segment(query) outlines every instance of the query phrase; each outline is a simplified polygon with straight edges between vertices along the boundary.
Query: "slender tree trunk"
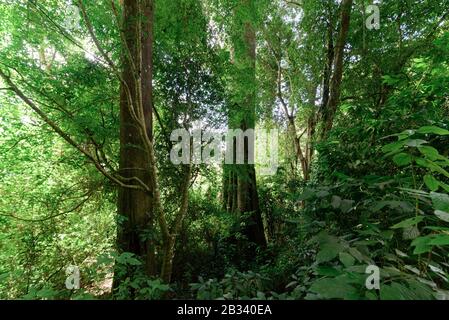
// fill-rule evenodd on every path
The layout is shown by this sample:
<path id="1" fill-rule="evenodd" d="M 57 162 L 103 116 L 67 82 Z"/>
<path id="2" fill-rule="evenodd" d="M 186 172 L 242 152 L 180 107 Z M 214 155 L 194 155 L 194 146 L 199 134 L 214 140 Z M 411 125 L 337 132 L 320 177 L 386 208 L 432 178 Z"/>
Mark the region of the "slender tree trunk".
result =
<path id="1" fill-rule="evenodd" d="M 188 165 L 186 169 L 185 175 L 181 187 L 181 201 L 179 210 L 175 218 L 175 220 L 168 235 L 164 236 L 163 245 L 163 258 L 161 272 L 160 276 L 166 283 L 170 283 L 173 269 L 173 265 L 175 253 L 175 247 L 177 238 L 181 230 L 183 223 L 183 221 L 187 213 L 188 205 L 188 191 L 190 184 L 192 171 L 191 165 Z"/>
<path id="2" fill-rule="evenodd" d="M 303 176 L 305 181 L 309 181 L 311 176 L 311 168 L 313 157 L 314 149 L 313 144 L 315 137 L 317 118 L 318 113 L 315 106 L 316 94 L 318 85 L 314 85 L 309 93 L 309 100 L 308 102 L 312 111 L 307 121 L 306 136 L 305 153 L 304 157 L 305 165 L 304 164 L 305 170 Z"/>
<path id="3" fill-rule="evenodd" d="M 345 47 L 350 24 L 350 19 L 353 0 L 343 0 L 341 4 L 341 18 L 339 34 L 335 46 L 335 54 L 332 79 L 331 79 L 329 100 L 324 111 L 324 120 L 322 134 L 322 138 L 326 138 L 328 133 L 332 128 L 336 111 L 340 101 L 341 84 L 343 73 L 344 47 Z"/>
<path id="4" fill-rule="evenodd" d="M 325 112 L 325 107 L 326 109 L 329 99 L 330 87 L 330 83 L 332 72 L 333 63 L 335 54 L 334 53 L 334 43 L 333 39 L 334 29 L 331 16 L 329 16 L 328 26 L 327 39 L 326 63 L 324 68 L 323 77 L 322 101 L 321 106 L 321 112 Z"/>
<path id="5" fill-rule="evenodd" d="M 164 243 L 163 248 L 164 254 L 162 264 L 161 274 L 160 276 L 163 280 L 166 283 L 170 283 L 172 274 L 173 267 L 173 263 L 175 252 L 175 237 L 172 236 Z"/>

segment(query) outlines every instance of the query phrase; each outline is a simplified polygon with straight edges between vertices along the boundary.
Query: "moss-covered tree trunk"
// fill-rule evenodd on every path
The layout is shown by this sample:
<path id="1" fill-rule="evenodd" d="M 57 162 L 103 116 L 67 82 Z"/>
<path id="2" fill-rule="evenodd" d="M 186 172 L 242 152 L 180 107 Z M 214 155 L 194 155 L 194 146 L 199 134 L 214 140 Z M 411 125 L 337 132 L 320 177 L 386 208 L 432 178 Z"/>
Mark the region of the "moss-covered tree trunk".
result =
<path id="1" fill-rule="evenodd" d="M 229 129 L 239 129 L 243 131 L 255 128 L 256 117 L 255 113 L 256 83 L 256 38 L 254 16 L 255 10 L 253 1 L 242 1 L 235 9 L 232 35 L 233 57 L 233 71 L 231 77 L 230 89 L 233 99 L 229 114 Z M 244 232 L 249 241 L 262 246 L 266 245 L 257 189 L 254 159 L 250 159 L 249 144 L 254 144 L 249 139 L 245 139 L 244 148 L 244 157 L 245 163 L 225 166 L 225 182 L 226 206 L 229 211 L 236 212 L 246 219 Z M 237 151 L 235 145 L 233 150 Z"/>

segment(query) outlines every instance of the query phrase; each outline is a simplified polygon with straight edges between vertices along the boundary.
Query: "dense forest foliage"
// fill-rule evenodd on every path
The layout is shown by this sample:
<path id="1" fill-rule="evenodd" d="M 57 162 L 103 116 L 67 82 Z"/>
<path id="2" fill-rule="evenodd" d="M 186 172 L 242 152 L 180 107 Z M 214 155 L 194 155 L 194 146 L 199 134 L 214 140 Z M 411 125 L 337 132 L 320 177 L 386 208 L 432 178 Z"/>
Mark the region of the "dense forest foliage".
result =
<path id="1" fill-rule="evenodd" d="M 406 300 L 449 299 L 449 0 L 0 0 L 0 299 L 309 299 Z M 269 162 L 255 161 L 260 152 Z M 236 136 L 224 135 L 234 129 Z"/>

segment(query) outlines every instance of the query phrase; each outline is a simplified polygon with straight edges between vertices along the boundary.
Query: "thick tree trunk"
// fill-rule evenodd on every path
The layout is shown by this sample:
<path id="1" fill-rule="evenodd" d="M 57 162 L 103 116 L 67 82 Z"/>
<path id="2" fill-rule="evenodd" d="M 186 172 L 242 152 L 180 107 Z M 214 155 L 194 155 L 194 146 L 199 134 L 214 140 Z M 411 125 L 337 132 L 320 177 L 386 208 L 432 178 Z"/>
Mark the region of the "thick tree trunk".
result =
<path id="1" fill-rule="evenodd" d="M 138 114 L 139 110 L 143 110 L 146 127 L 146 134 L 151 140 L 152 132 L 152 41 L 153 7 L 152 0 L 137 1 L 133 0 L 125 0 L 123 4 L 124 20 L 124 33 L 125 37 L 123 61 L 120 108 L 120 174 L 126 178 L 137 177 L 148 186 L 152 185 L 151 173 L 149 169 L 149 155 L 146 149 L 142 134 L 132 113 Z M 144 234 L 153 231 L 153 211 L 151 194 L 142 190 L 120 188 L 118 195 L 118 214 L 123 218 L 118 227 L 118 244 L 120 251 L 133 253 L 145 260 L 145 268 L 148 275 L 155 275 L 156 271 L 154 247 L 150 240 L 145 239 Z M 139 12 L 144 13 L 144 18 L 139 18 Z"/>
<path id="2" fill-rule="evenodd" d="M 335 54 L 332 79 L 331 78 L 329 101 L 328 99 L 327 105 L 324 111 L 324 119 L 322 134 L 322 138 L 326 138 L 328 133 L 332 128 L 336 111 L 340 101 L 341 84 L 343 73 L 343 69 L 344 47 L 345 47 L 350 24 L 350 19 L 353 0 L 343 0 L 341 4 L 341 20 L 339 33 L 335 47 Z"/>
<path id="3" fill-rule="evenodd" d="M 234 106 L 230 113 L 230 127 L 237 126 L 243 131 L 255 128 L 255 108 L 256 86 L 255 61 L 256 57 L 256 36 L 253 23 L 250 18 L 252 14 L 251 2 L 246 0 L 241 3 L 236 9 L 235 14 L 233 41 L 234 63 L 235 67 L 233 95 L 234 95 Z M 225 170 L 225 180 L 228 184 L 227 193 L 227 199 L 226 207 L 231 211 L 236 211 L 243 216 L 249 216 L 244 232 L 250 242 L 256 243 L 261 246 L 265 246 L 266 242 L 257 189 L 255 168 L 254 164 L 249 164 L 248 162 L 254 163 L 254 159 L 249 159 L 249 144 L 255 142 L 245 139 L 244 150 L 244 154 L 245 164 L 231 166 L 231 170 Z"/>

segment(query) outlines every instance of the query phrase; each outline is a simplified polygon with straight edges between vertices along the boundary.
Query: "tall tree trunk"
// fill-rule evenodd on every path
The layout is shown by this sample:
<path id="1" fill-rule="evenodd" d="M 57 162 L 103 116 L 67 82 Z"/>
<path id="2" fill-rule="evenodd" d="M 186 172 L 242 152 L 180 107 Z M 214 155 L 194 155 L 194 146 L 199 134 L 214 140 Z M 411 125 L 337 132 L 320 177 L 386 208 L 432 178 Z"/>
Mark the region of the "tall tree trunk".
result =
<path id="1" fill-rule="evenodd" d="M 233 40 L 233 58 L 234 68 L 232 93 L 234 97 L 234 104 L 230 113 L 230 128 L 239 127 L 242 131 L 255 128 L 255 117 L 256 77 L 255 70 L 256 48 L 256 35 L 253 21 L 251 21 L 252 10 L 253 10 L 251 1 L 245 0 L 238 5 L 235 11 L 232 40 Z M 235 208 L 236 211 L 243 216 L 249 216 L 244 232 L 248 240 L 261 246 L 265 246 L 266 242 L 257 189 L 255 168 L 254 164 L 249 164 L 248 161 L 254 163 L 254 159 L 249 159 L 249 144 L 255 142 L 245 138 L 244 149 L 244 154 L 245 164 L 236 165 L 230 166 L 230 170 L 225 170 L 227 175 L 226 180 L 228 184 L 227 195 L 228 204 L 227 208 L 231 210 Z"/>
<path id="2" fill-rule="evenodd" d="M 305 163 L 305 169 L 303 173 L 304 180 L 309 181 L 311 177 L 311 168 L 313 157 L 314 150 L 313 146 L 314 138 L 315 140 L 315 135 L 317 119 L 318 112 L 316 110 L 315 104 L 318 85 L 314 84 L 309 92 L 308 102 L 312 111 L 307 120 L 306 136 L 305 153 L 304 159 Z"/>
<path id="3" fill-rule="evenodd" d="M 153 89 L 152 85 L 153 77 L 153 32 L 154 10 L 154 5 L 153 0 L 142 0 L 141 7 L 141 11 L 143 16 L 141 24 L 142 27 L 141 40 L 142 47 L 141 58 L 142 82 L 141 80 L 142 100 L 145 123 L 147 130 L 147 135 L 150 140 L 153 140 Z M 145 263 L 147 274 L 152 275 L 157 274 L 156 259 L 153 239 L 146 239 L 146 247 L 147 251 Z M 153 230 L 154 226 L 153 210 L 152 203 L 149 204 L 147 229 Z"/>
<path id="4" fill-rule="evenodd" d="M 345 47 L 350 24 L 350 19 L 353 0 L 343 0 L 341 4 L 341 17 L 340 28 L 336 44 L 335 45 L 335 54 L 332 79 L 331 78 L 329 101 L 328 99 L 327 105 L 324 111 L 324 120 L 322 134 L 322 138 L 326 138 L 328 133 L 332 128 L 336 111 L 340 101 L 341 84 L 343 72 L 344 48 Z"/>
<path id="5" fill-rule="evenodd" d="M 326 63 L 324 67 L 322 88 L 322 102 L 320 108 L 321 112 L 325 112 L 329 99 L 330 87 L 330 83 L 335 53 L 334 50 L 334 42 L 333 38 L 334 30 L 334 25 L 332 19 L 331 13 L 329 13 L 329 17 L 327 35 Z"/>
<path id="6" fill-rule="evenodd" d="M 136 121 L 132 114 L 143 110 L 146 127 L 146 134 L 151 140 L 152 134 L 152 41 L 153 17 L 153 0 L 138 1 L 134 0 L 125 0 L 123 4 L 124 20 L 123 30 L 125 39 L 124 47 L 120 107 L 120 174 L 126 178 L 136 177 L 149 186 L 153 185 L 149 168 L 150 159 Z M 120 187 L 118 195 L 118 214 L 123 217 L 123 222 L 118 225 L 118 243 L 120 251 L 133 253 L 145 260 L 145 268 L 148 275 L 155 275 L 156 271 L 154 245 L 143 237 L 144 232 L 152 231 L 154 222 L 153 215 L 152 198 L 150 193 L 140 190 Z"/>

